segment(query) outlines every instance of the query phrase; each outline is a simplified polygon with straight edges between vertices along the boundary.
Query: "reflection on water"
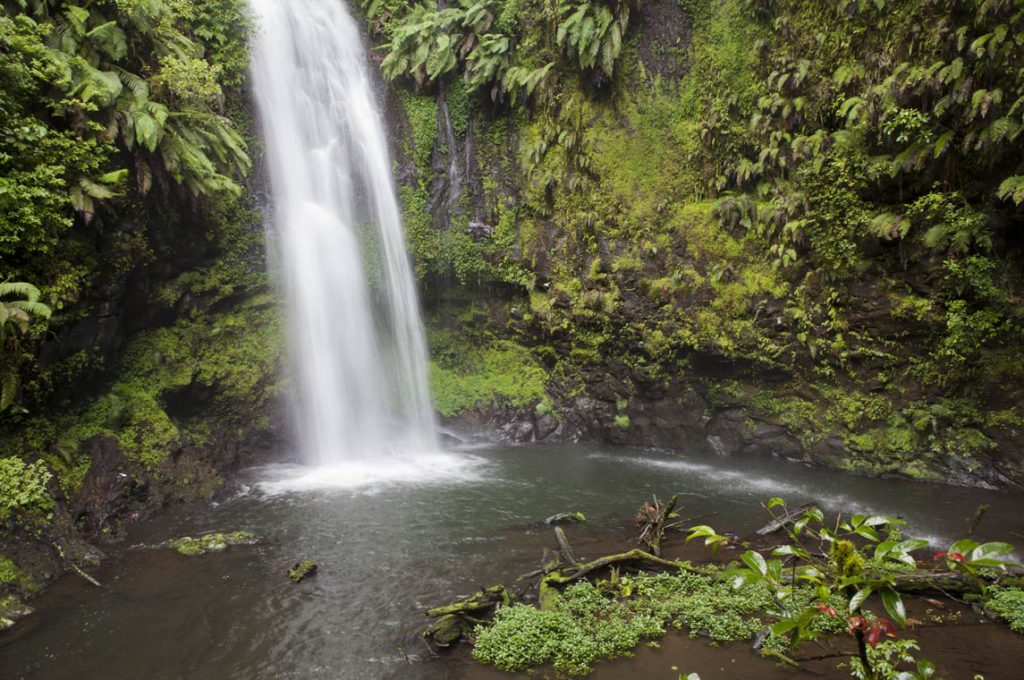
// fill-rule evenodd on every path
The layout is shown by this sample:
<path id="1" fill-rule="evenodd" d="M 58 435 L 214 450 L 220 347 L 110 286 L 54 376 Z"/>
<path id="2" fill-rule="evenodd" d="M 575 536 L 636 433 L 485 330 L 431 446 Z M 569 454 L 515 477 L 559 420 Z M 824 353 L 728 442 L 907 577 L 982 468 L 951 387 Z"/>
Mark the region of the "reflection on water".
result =
<path id="1" fill-rule="evenodd" d="M 533 569 L 551 534 L 539 521 L 556 512 L 578 509 L 588 515 L 588 526 L 569 528 L 580 535 L 622 525 L 646 496 L 680 494 L 684 516 L 714 514 L 706 520 L 719 529 L 747 532 L 765 522 L 758 503 L 777 494 L 794 504 L 815 498 L 826 508 L 897 514 L 915 524 L 913 534 L 942 542 L 962 533 L 978 502 L 992 505 L 982 525 L 981 538 L 1023 531 L 1021 495 L 851 477 L 777 461 L 743 458 L 693 457 L 581 446 L 475 449 L 377 470 L 370 466 L 328 471 L 276 466 L 247 471 L 241 481 L 244 492 L 219 504 L 173 510 L 136 529 L 131 542 L 151 545 L 182 534 L 243 529 L 259 534 L 262 543 L 190 559 L 166 550 L 128 549 L 96 573 L 105 587 L 99 590 L 74 577 L 63 580 L 35 603 L 39 612 L 0 640 L 0 677 L 52 679 L 167 678 L 211 679 L 238 678 L 438 678 L 458 672 L 448 664 L 424 662 L 425 651 L 417 636 L 424 608 Z M 287 567 L 304 557 L 320 562 L 319 575 L 297 586 L 287 580 Z"/>

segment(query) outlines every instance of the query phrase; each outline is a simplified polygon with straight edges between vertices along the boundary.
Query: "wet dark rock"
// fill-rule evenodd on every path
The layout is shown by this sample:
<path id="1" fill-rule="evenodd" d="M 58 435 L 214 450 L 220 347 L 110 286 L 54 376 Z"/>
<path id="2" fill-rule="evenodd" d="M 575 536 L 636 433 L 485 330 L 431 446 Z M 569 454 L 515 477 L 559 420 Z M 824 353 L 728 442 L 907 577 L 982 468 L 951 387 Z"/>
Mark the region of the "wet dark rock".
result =
<path id="1" fill-rule="evenodd" d="M 537 417 L 534 424 L 534 430 L 537 441 L 543 441 L 550 437 L 558 429 L 559 423 L 557 419 L 550 413 L 546 413 Z"/>
<path id="2" fill-rule="evenodd" d="M 70 503 L 70 511 L 75 524 L 85 537 L 96 538 L 116 531 L 119 523 L 130 514 L 132 503 L 146 494 L 145 476 L 137 465 L 130 464 L 125 458 L 117 441 L 110 437 L 95 437 L 83 446 L 83 453 L 91 458 L 92 464 L 79 491 Z"/>

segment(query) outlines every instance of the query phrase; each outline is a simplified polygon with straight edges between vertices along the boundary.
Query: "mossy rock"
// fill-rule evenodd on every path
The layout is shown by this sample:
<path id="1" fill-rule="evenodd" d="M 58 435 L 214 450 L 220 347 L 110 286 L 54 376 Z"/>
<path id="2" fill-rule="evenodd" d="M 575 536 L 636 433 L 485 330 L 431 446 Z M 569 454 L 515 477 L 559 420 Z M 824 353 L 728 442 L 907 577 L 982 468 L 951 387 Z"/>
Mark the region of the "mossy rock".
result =
<path id="1" fill-rule="evenodd" d="M 225 550 L 229 545 L 248 545 L 256 542 L 256 536 L 250 532 L 240 531 L 228 533 L 214 533 L 195 538 L 187 536 L 170 541 L 167 545 L 183 555 L 190 556 L 200 555 L 209 552 Z"/>
<path id="2" fill-rule="evenodd" d="M 16 597 L 10 596 L 8 597 L 0 598 L 0 632 L 5 631 L 13 627 L 18 620 L 32 613 L 34 611 Z"/>
<path id="3" fill-rule="evenodd" d="M 315 574 L 318 569 L 318 565 L 315 561 L 306 559 L 296 563 L 288 572 L 289 577 L 294 583 L 298 583 L 306 578 Z"/>

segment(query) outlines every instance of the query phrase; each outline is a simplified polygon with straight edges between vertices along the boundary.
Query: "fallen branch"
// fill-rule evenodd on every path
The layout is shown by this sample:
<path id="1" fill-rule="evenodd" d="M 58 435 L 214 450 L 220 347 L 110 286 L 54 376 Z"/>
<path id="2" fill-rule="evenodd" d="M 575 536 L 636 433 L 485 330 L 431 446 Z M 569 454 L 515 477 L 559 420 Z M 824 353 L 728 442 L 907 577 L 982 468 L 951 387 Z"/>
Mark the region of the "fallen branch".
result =
<path id="1" fill-rule="evenodd" d="M 577 564 L 579 560 L 576 557 L 568 541 L 564 531 L 561 526 L 555 526 L 554 531 L 561 554 L 565 561 L 571 565 Z"/>
<path id="2" fill-rule="evenodd" d="M 547 575 L 543 580 L 553 584 L 566 584 L 580 579 L 594 571 L 606 567 L 627 562 L 639 562 L 662 568 L 679 569 L 700 573 L 689 562 L 664 559 L 639 549 L 633 549 L 624 553 L 615 554 L 606 556 L 562 570 L 556 570 Z"/>
<path id="3" fill-rule="evenodd" d="M 97 587 L 103 587 L 101 583 L 93 577 L 88 574 L 80 568 L 72 561 L 68 559 L 64 551 L 60 545 L 56 543 L 52 543 L 53 547 L 57 550 L 59 556 L 66 566 L 68 567 L 80 576 L 92 584 Z"/>
<path id="4" fill-rule="evenodd" d="M 425 612 L 428 617 L 436 619 L 421 635 L 431 649 L 448 647 L 471 633 L 475 626 L 485 622 L 487 617 L 499 608 L 510 605 L 512 601 L 512 594 L 501 584 L 484 589 L 471 596 L 450 604 L 431 608 Z"/>
<path id="5" fill-rule="evenodd" d="M 817 502 L 808 502 L 782 517 L 775 519 L 756 531 L 756 534 L 762 536 L 772 534 L 795 522 L 803 515 L 806 510 L 817 506 Z"/>
<path id="6" fill-rule="evenodd" d="M 969 537 L 973 537 L 976 530 L 988 510 L 989 510 L 990 506 L 986 504 L 979 504 L 970 523 L 967 535 Z"/>

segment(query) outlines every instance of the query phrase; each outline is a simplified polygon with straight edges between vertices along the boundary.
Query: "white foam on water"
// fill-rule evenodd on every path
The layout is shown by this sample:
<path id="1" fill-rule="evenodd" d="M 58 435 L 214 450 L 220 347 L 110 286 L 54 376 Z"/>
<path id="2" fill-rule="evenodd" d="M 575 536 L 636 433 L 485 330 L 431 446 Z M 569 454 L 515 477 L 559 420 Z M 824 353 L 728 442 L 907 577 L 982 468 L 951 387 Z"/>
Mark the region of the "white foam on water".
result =
<path id="1" fill-rule="evenodd" d="M 353 490 L 365 492 L 382 487 L 398 485 L 441 485 L 474 482 L 484 479 L 485 460 L 464 454 L 456 455 L 444 453 L 423 453 L 410 455 L 400 455 L 388 459 L 387 465 L 359 459 L 329 465 L 313 467 L 298 465 L 278 465 L 261 468 L 259 473 L 267 478 L 255 483 L 254 488 L 266 496 L 272 496 L 330 490 Z"/>
<path id="2" fill-rule="evenodd" d="M 823 509 L 843 513 L 847 516 L 854 514 L 896 516 L 898 512 L 865 504 L 846 494 L 832 493 L 822 489 L 789 482 L 759 473 L 728 469 L 723 467 L 680 459 L 668 459 L 643 455 L 623 456 L 599 453 L 591 454 L 591 458 L 599 458 L 629 464 L 683 472 L 699 477 L 723 489 L 764 494 L 763 502 L 772 497 L 780 497 L 789 501 L 808 499 L 815 499 Z M 909 530 L 913 537 L 927 540 L 932 546 L 946 546 L 953 540 L 948 536 L 924 532 L 912 525 Z"/>

